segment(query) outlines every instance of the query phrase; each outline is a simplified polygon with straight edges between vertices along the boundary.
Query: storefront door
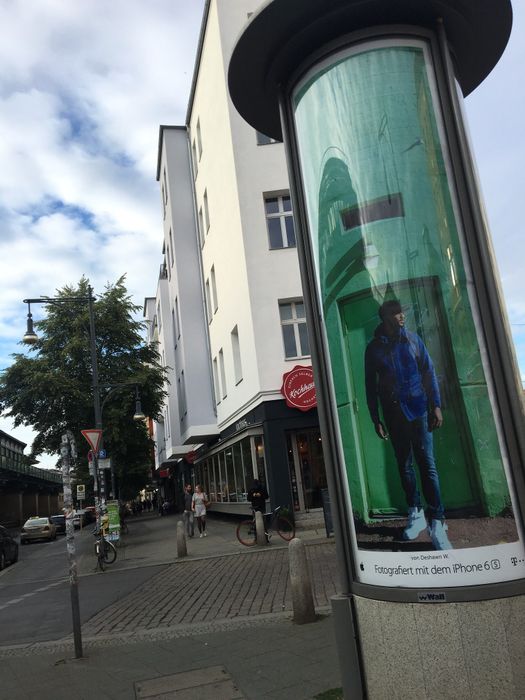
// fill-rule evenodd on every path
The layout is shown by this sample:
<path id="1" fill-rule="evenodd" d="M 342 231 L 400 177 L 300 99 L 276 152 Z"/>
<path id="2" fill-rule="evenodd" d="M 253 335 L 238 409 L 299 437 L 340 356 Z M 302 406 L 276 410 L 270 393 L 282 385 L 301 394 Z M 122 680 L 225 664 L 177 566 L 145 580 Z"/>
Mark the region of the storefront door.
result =
<path id="1" fill-rule="evenodd" d="M 309 429 L 298 432 L 288 433 L 287 438 L 288 459 L 294 506 L 295 511 L 306 511 L 322 507 L 321 490 L 327 488 L 326 475 L 322 447 L 321 435 L 318 429 Z"/>

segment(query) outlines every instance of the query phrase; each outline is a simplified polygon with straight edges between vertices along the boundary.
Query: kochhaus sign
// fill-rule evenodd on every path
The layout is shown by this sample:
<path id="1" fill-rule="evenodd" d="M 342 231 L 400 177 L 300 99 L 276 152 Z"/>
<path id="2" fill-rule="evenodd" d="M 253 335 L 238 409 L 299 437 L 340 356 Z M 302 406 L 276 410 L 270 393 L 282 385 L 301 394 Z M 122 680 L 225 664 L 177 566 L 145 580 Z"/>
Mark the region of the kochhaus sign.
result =
<path id="1" fill-rule="evenodd" d="M 307 411 L 313 408 L 317 405 L 316 392 L 312 368 L 309 366 L 296 366 L 291 370 L 283 375 L 283 383 L 281 389 L 281 393 L 284 397 L 288 406 L 303 411 Z"/>

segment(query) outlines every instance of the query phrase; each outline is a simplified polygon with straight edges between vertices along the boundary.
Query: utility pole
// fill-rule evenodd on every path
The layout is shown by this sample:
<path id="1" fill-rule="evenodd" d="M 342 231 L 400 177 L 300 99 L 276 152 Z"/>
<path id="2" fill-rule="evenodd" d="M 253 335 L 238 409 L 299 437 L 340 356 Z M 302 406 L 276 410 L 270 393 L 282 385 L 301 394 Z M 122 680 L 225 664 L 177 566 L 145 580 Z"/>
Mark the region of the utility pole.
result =
<path id="1" fill-rule="evenodd" d="M 64 504 L 66 511 L 66 543 L 69 566 L 70 596 L 71 596 L 72 614 L 75 655 L 77 659 L 83 656 L 79 605 L 78 578 L 74 533 L 73 512 L 74 514 L 70 475 L 71 461 L 77 457 L 75 441 L 71 432 L 67 431 L 61 438 L 62 476 L 63 480 Z"/>

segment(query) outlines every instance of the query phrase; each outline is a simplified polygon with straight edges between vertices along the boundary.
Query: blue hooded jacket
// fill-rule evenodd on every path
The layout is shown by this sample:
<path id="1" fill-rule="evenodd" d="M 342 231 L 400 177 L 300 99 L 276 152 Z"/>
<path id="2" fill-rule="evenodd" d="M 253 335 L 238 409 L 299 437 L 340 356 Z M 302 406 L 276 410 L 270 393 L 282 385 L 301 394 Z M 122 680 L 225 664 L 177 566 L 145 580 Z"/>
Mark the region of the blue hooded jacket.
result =
<path id="1" fill-rule="evenodd" d="M 441 406 L 440 394 L 436 375 L 432 361 L 422 339 L 416 334 L 402 328 L 394 335 L 388 335 L 382 323 L 375 330 L 374 337 L 367 346 L 365 354 L 365 379 L 367 403 L 372 421 L 376 424 L 380 422 L 378 398 L 384 413 L 391 411 L 396 406 L 400 407 L 407 420 L 412 421 L 423 416 L 428 410 Z"/>

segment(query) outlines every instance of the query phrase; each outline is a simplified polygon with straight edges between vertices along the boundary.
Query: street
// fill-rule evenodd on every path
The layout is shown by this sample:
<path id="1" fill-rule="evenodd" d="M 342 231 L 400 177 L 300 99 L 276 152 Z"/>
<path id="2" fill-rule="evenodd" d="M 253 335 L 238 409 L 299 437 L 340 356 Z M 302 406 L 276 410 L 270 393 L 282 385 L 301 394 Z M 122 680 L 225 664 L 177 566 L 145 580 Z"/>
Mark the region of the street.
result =
<path id="1" fill-rule="evenodd" d="M 287 546 L 283 540 L 276 541 L 268 548 L 246 548 L 235 539 L 235 521 L 211 516 L 208 522 L 208 537 L 199 540 L 198 536 L 187 540 L 188 558 L 178 561 L 176 555 L 176 527 L 178 516 L 158 517 L 155 513 L 129 520 L 129 531 L 118 548 L 118 560 L 103 572 L 96 571 L 91 526 L 75 531 L 81 620 L 84 637 L 130 634 L 154 629 L 290 611 L 291 599 L 288 582 Z M 72 632 L 68 563 L 64 535 L 53 542 L 37 542 L 21 547 L 19 562 L 0 573 L 0 646 L 69 639 Z M 330 596 L 336 592 L 335 554 L 333 542 L 308 546 L 317 608 L 328 608 Z"/>
<path id="2" fill-rule="evenodd" d="M 72 626 L 68 562 L 64 536 L 60 536 L 53 542 L 34 542 L 19 548 L 19 562 L 0 572 L 0 645 L 16 644 L 60 639 L 71 634 Z M 77 530 L 75 536 L 79 577 L 80 610 L 82 623 L 104 608 L 127 594 L 158 571 L 158 567 L 136 568 L 131 571 L 108 570 L 101 575 L 89 573 L 94 569 L 93 538 L 90 525 L 81 532 Z"/>
<path id="3" fill-rule="evenodd" d="M 208 520 L 208 537 L 187 539 L 188 557 L 176 559 L 176 527 L 179 516 L 160 517 L 149 514 L 129 520 L 129 534 L 124 537 L 116 562 L 104 572 L 95 572 L 91 527 L 76 535 L 83 656 L 80 660 L 74 658 L 67 558 L 64 537 L 50 543 L 36 543 L 20 548 L 20 561 L 0 572 L 0 696 L 15 700 L 67 700 L 73 695 L 79 700 L 178 697 L 173 690 L 188 677 L 200 686 L 193 697 L 219 697 L 205 694 L 209 675 L 217 669 L 237 689 L 225 697 L 284 700 L 312 698 L 316 693 L 341 685 L 328 599 L 336 592 L 337 573 L 334 541 L 314 532 L 300 533 L 307 549 L 318 619 L 314 624 L 293 625 L 289 584 L 287 543 L 279 539 L 266 547 L 245 547 L 236 540 L 234 521 L 211 515 Z"/>

